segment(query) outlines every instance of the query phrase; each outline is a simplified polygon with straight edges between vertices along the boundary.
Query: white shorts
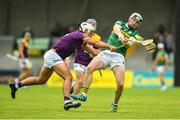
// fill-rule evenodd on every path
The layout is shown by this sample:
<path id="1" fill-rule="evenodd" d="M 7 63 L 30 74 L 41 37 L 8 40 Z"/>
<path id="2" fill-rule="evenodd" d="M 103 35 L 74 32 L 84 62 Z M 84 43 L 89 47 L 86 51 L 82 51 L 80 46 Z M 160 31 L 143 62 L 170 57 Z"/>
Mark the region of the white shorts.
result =
<path id="1" fill-rule="evenodd" d="M 87 68 L 86 66 L 78 63 L 74 63 L 74 70 L 77 71 L 86 72 Z"/>
<path id="2" fill-rule="evenodd" d="M 105 67 L 110 67 L 111 69 L 115 66 L 119 65 L 125 67 L 125 60 L 124 56 L 118 53 L 109 51 L 110 50 L 103 50 L 105 51 L 101 51 L 98 55 L 98 57 L 100 57 L 103 61 L 105 65 Z"/>
<path id="3" fill-rule="evenodd" d="M 44 66 L 48 68 L 50 68 L 58 64 L 63 63 L 64 63 L 63 59 L 55 52 L 52 50 L 48 50 L 44 55 Z"/>
<path id="4" fill-rule="evenodd" d="M 157 66 L 156 71 L 159 73 L 164 72 L 164 68 L 165 70 L 164 66 Z"/>
<path id="5" fill-rule="evenodd" d="M 32 68 L 32 64 L 31 61 L 27 58 L 24 59 L 24 62 L 20 57 L 19 61 L 19 65 L 21 69 L 26 68 L 31 69 Z"/>

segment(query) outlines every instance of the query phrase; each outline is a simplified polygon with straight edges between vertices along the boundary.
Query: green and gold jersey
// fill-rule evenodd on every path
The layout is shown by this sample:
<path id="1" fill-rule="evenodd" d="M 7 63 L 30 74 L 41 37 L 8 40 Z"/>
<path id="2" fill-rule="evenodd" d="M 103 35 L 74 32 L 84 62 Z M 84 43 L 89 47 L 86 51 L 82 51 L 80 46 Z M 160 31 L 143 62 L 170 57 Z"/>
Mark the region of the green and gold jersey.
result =
<path id="1" fill-rule="evenodd" d="M 121 31 L 123 31 L 125 35 L 125 37 L 130 38 L 128 37 L 133 37 L 137 39 L 138 40 L 142 39 L 141 35 L 140 37 L 137 30 L 133 28 L 130 28 L 126 22 L 119 20 L 121 21 L 118 21 L 114 24 L 117 25 L 120 27 Z M 116 47 L 121 46 L 122 44 L 122 42 L 118 40 L 118 35 L 117 35 L 112 31 L 108 39 L 107 43 Z M 125 56 L 128 48 L 127 44 L 126 46 L 123 47 L 118 49 L 117 52 L 123 55 L 124 56 Z"/>
<path id="2" fill-rule="evenodd" d="M 160 50 L 162 51 L 158 51 L 156 54 L 156 64 L 159 65 L 165 65 L 166 64 L 166 60 L 167 54 L 165 51 L 166 50 Z"/>

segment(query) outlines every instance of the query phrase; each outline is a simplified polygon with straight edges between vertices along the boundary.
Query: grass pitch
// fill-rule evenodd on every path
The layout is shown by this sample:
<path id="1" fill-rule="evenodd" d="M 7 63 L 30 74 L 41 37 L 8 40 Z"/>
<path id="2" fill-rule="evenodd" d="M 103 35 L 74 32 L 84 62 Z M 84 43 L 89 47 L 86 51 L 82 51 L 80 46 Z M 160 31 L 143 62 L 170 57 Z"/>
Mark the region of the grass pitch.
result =
<path id="1" fill-rule="evenodd" d="M 16 95 L 16 99 L 14 100 L 10 98 L 10 88 L 6 85 L 0 85 L 0 119 L 4 118 L 13 119 L 34 119 L 32 118 L 41 119 L 135 119 L 152 119 L 156 118 L 165 119 L 180 119 L 180 88 L 171 88 L 166 91 L 162 92 L 158 89 L 143 88 L 139 88 L 125 89 L 121 100 L 119 104 L 119 108 L 117 113 L 113 113 L 109 112 L 111 103 L 113 99 L 114 95 L 115 89 L 105 88 L 91 88 L 89 92 L 88 99 L 87 103 L 82 103 L 81 107 L 76 109 L 72 109 L 68 111 L 64 111 L 63 106 L 63 97 L 62 93 L 61 88 L 49 88 L 45 86 L 32 86 L 27 89 L 19 89 Z"/>

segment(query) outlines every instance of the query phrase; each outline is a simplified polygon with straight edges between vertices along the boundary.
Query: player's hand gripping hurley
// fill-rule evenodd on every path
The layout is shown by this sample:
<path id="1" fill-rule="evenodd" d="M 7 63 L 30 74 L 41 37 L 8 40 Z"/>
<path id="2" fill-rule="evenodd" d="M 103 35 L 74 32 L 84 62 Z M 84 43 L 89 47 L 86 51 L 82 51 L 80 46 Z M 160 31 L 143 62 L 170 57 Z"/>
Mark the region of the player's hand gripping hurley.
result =
<path id="1" fill-rule="evenodd" d="M 128 37 L 127 42 L 127 43 L 122 45 L 116 48 L 118 49 L 123 47 L 129 44 L 128 43 L 128 42 L 133 43 L 139 44 L 143 45 L 146 49 L 148 53 L 152 53 L 156 50 L 156 46 L 154 42 L 153 43 L 153 39 L 142 40 L 140 41 L 135 39 L 131 39 L 133 38 L 131 37 L 125 33 L 123 32 L 122 32 L 125 36 L 127 39 Z"/>

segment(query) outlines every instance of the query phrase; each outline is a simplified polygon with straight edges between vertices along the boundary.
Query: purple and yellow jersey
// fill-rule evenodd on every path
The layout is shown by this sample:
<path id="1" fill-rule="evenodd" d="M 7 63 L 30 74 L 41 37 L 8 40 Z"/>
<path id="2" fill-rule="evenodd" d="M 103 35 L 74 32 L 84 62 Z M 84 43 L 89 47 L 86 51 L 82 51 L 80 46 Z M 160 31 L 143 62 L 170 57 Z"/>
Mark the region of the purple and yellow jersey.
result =
<path id="1" fill-rule="evenodd" d="M 76 49 L 81 49 L 81 47 L 83 44 L 83 42 L 84 36 L 82 32 L 78 30 L 75 31 L 65 35 L 60 38 L 59 39 L 53 46 L 52 48 L 54 48 L 59 56 L 62 56 L 60 57 L 64 60 L 67 57 L 71 55 Z"/>
<path id="2" fill-rule="evenodd" d="M 23 54 L 25 58 L 28 58 L 28 49 L 29 41 L 27 37 L 24 37 L 22 40 L 21 44 L 23 45 Z M 21 58 L 21 56 L 18 57 Z"/>
<path id="3" fill-rule="evenodd" d="M 95 33 L 95 34 L 92 35 L 92 38 L 96 41 L 101 41 L 101 36 Z"/>
<path id="4" fill-rule="evenodd" d="M 82 49 L 79 49 L 76 54 L 75 61 L 75 63 L 79 63 L 79 64 L 87 66 L 90 62 L 92 59 L 90 55 L 89 56 L 88 52 Z"/>
<path id="5" fill-rule="evenodd" d="M 90 62 L 92 59 L 92 58 L 87 51 L 83 50 L 84 49 L 79 49 L 77 52 L 75 59 L 75 63 L 79 63 L 79 64 L 87 66 Z M 101 37 L 97 34 L 95 34 L 92 36 L 93 40 L 98 41 L 102 40 L 101 39 Z"/>

